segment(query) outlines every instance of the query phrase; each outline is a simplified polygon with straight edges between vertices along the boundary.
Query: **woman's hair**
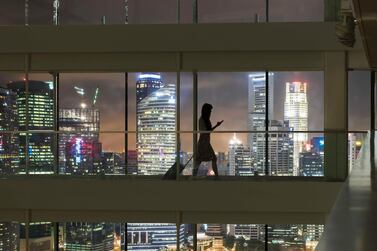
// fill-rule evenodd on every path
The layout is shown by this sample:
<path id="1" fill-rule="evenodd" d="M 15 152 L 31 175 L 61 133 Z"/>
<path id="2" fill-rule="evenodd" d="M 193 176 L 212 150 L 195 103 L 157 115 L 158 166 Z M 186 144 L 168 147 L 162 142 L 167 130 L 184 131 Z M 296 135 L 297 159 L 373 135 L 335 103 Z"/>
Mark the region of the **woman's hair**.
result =
<path id="1" fill-rule="evenodd" d="M 211 111 L 213 107 L 211 104 L 205 103 L 202 107 L 201 116 L 203 119 L 205 123 L 206 127 L 207 130 L 211 130 L 212 128 L 211 122 L 210 121 L 210 117 Z"/>

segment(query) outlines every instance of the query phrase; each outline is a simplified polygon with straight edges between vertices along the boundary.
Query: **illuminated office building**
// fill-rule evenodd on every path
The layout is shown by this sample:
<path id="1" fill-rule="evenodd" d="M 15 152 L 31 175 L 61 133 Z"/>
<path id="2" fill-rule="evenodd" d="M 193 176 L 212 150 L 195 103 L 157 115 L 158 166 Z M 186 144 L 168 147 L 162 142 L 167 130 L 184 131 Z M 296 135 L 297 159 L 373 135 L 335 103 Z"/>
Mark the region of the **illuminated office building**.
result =
<path id="1" fill-rule="evenodd" d="M 234 175 L 239 176 L 247 176 L 254 175 L 254 168 L 252 165 L 250 150 L 247 146 L 246 148 L 239 139 L 238 140 L 235 134 L 234 134 L 233 138 L 229 141 L 228 150 L 229 175 L 234 176 Z"/>
<path id="2" fill-rule="evenodd" d="M 113 224 L 99 223 L 70 222 L 69 224 L 65 224 L 64 235 L 64 239 L 65 241 L 64 246 L 64 250 L 80 250 L 103 251 L 109 251 L 114 250 L 114 236 L 115 232 Z"/>
<path id="3" fill-rule="evenodd" d="M 19 135 L 7 133 L 2 133 L 0 136 L 0 174 L 14 174 L 18 172 L 19 164 Z M 0 131 L 13 131 L 18 130 L 17 112 L 16 101 L 16 94 L 10 90 L 0 87 Z"/>
<path id="4" fill-rule="evenodd" d="M 176 114 L 175 109 L 175 85 L 161 85 L 159 89 L 153 85 L 155 82 L 160 83 L 160 76 L 152 74 L 141 74 L 137 84 L 137 139 L 138 161 L 138 174 L 143 175 L 162 175 L 175 163 L 175 118 Z M 142 131 L 171 131 L 171 133 L 144 133 Z M 139 85 L 141 89 L 139 93 Z"/>
<path id="5" fill-rule="evenodd" d="M 16 93 L 17 120 L 19 125 L 19 130 L 23 131 L 27 129 L 30 130 L 54 130 L 54 118 L 53 85 L 50 83 L 39 81 L 29 81 L 28 91 L 29 93 L 27 98 L 26 96 L 25 81 L 16 81 L 7 84 L 8 89 Z M 42 133 L 32 133 L 27 137 L 23 134 L 19 134 L 20 173 L 26 173 L 26 156 L 28 156 L 28 171 L 32 174 L 48 174 L 53 173 L 54 158 L 53 149 L 53 135 L 41 132 Z M 26 149 L 26 144 L 28 144 L 28 149 Z M 28 103 L 26 103 L 26 97 L 28 100 Z M 28 127 L 25 125 L 28 121 Z M 28 113 L 26 110 L 28 107 Z"/>
<path id="6" fill-rule="evenodd" d="M 29 223 L 29 250 L 48 251 L 54 250 L 53 249 L 52 223 L 48 222 L 33 222 Z M 20 250 L 26 250 L 27 241 L 26 240 L 26 224 L 21 222 L 20 227 Z"/>
<path id="7" fill-rule="evenodd" d="M 279 248 L 285 250 L 305 250 L 305 239 L 303 225 L 292 225 L 283 224 L 279 225 L 268 225 L 268 248 L 272 250 L 276 250 L 273 248 Z"/>
<path id="8" fill-rule="evenodd" d="M 291 129 L 288 121 L 284 121 L 270 120 L 269 131 L 277 131 L 274 133 L 270 133 L 268 137 L 268 157 L 269 161 L 268 170 L 269 175 L 278 176 L 291 176 L 293 173 L 293 141 L 292 136 L 289 132 Z M 257 150 L 255 160 L 255 170 L 259 173 L 263 175 L 265 166 L 265 146 L 266 142 L 264 134 L 258 134 L 256 141 Z"/>
<path id="9" fill-rule="evenodd" d="M 252 224 L 236 224 L 234 227 L 234 234 L 236 238 L 240 238 L 242 237 L 246 240 L 261 240 L 263 236 L 262 235 L 261 233 L 264 232 L 265 228 L 264 230 L 265 226 L 264 225 Z"/>
<path id="10" fill-rule="evenodd" d="M 177 233 L 176 224 L 160 223 L 155 223 L 151 224 L 145 223 L 132 223 L 127 225 L 127 244 L 128 250 L 140 250 L 147 251 L 164 250 L 164 248 L 176 249 L 176 243 Z M 181 243 L 184 243 L 184 225 L 181 225 L 179 234 Z"/>
<path id="11" fill-rule="evenodd" d="M 20 233 L 19 225 L 18 223 L 8 222 L 0 222 L 0 251 L 18 251 L 19 249 L 19 231 Z"/>
<path id="12" fill-rule="evenodd" d="M 124 154 L 113 152 L 102 152 L 101 155 L 101 171 L 105 174 L 125 175 L 125 169 Z"/>
<path id="13" fill-rule="evenodd" d="M 175 118 L 176 114 L 175 91 L 175 86 L 170 84 L 163 84 L 160 74 L 150 73 L 144 73 L 139 76 L 136 86 L 137 109 L 136 113 L 137 119 L 137 162 L 139 175 L 162 175 L 175 163 Z M 128 238 L 129 247 L 133 250 L 154 250 L 175 244 L 176 238 L 176 224 L 142 224 L 130 223 L 128 226 L 129 233 Z M 171 133 L 143 133 L 143 131 L 171 131 Z"/>
<path id="14" fill-rule="evenodd" d="M 101 172 L 101 144 L 99 141 L 100 117 L 99 108 L 84 108 L 63 108 L 59 109 L 59 127 L 61 131 L 65 131 L 63 134 L 59 135 L 59 156 L 60 172 L 66 174 L 78 175 L 87 174 L 97 174 Z"/>
<path id="15" fill-rule="evenodd" d="M 285 97 L 284 108 L 284 120 L 289 121 L 289 126 L 295 131 L 308 131 L 308 113 L 307 90 L 307 83 L 303 82 L 287 82 L 286 85 Z M 303 151 L 304 145 L 308 139 L 308 133 L 293 133 L 294 149 L 293 159 L 294 163 L 293 170 L 293 175 L 295 176 L 299 175 L 299 153 Z"/>
<path id="16" fill-rule="evenodd" d="M 249 75 L 248 90 L 248 131 L 254 131 L 258 130 L 265 131 L 266 111 L 266 72 L 257 72 Z M 270 119 L 273 118 L 274 78 L 274 74 L 269 72 L 268 100 L 269 104 L 268 109 L 268 114 Z M 257 147 L 256 143 L 258 135 L 254 133 L 248 133 L 248 142 L 253 158 L 257 151 Z"/>

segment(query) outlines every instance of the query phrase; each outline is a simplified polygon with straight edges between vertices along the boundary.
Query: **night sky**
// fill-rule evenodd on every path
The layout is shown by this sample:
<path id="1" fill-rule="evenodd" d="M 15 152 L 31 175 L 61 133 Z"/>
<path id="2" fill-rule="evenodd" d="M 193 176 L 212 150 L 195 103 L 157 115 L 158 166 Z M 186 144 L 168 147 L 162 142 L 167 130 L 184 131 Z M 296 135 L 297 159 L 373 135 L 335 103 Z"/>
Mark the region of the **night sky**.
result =
<path id="1" fill-rule="evenodd" d="M 77 85 L 86 89 L 89 97 L 93 96 L 96 87 L 100 87 L 100 94 L 98 102 L 101 114 L 101 130 L 124 130 L 125 116 L 125 107 L 124 102 L 125 82 L 123 73 L 104 74 L 100 73 L 94 74 L 69 74 L 61 73 L 60 78 L 60 107 L 72 107 L 79 104 L 79 96 L 73 91 L 73 86 Z M 212 123 L 224 119 L 224 123 L 220 129 L 227 130 L 247 130 L 247 98 L 248 72 L 239 73 L 199 73 L 199 109 L 204 102 L 212 103 L 214 107 L 212 119 Z M 274 84 L 275 88 L 274 108 L 275 112 L 274 119 L 283 119 L 284 86 L 285 82 L 294 81 L 308 82 L 309 124 L 309 130 L 323 130 L 323 72 L 280 72 L 275 74 Z M 106 16 L 106 24 L 124 24 L 124 0 L 61 0 L 61 24 L 101 24 L 101 16 Z M 265 19 L 265 6 L 263 0 L 199 0 L 199 22 L 254 22 L 255 14 L 259 15 L 260 22 Z M 369 123 L 369 72 L 349 72 L 349 130 L 363 130 L 368 129 Z M 323 21 L 323 0 L 270 0 L 270 21 Z M 176 23 L 176 0 L 129 0 L 129 20 L 131 24 L 146 23 Z M 191 73 L 182 73 L 181 102 L 182 100 L 181 130 L 192 130 L 192 78 Z M 24 21 L 24 0 L 0 0 L 0 24 L 17 24 L 22 25 Z M 50 0 L 32 0 L 30 3 L 29 24 L 51 24 L 52 16 L 52 5 Z M 129 118 L 129 130 L 135 130 L 135 119 L 136 95 L 135 84 L 138 73 L 131 73 L 129 77 L 129 100 L 128 104 Z M 122 134 L 102 134 L 101 139 L 104 151 L 121 151 L 125 148 Z M 226 151 L 231 134 L 219 134 L 211 136 L 215 151 Z M 192 19 L 191 0 L 181 0 L 181 22 L 190 23 Z M 0 73 L 1 86 L 12 80 L 19 80 L 23 78 L 22 74 Z M 163 83 L 175 83 L 176 79 L 175 73 L 162 73 Z M 52 80 L 49 74 L 32 74 L 31 79 L 47 81 Z M 183 150 L 191 150 L 191 134 L 183 137 Z M 129 149 L 135 149 L 135 135 L 130 135 Z M 246 135 L 238 135 L 245 143 Z"/>

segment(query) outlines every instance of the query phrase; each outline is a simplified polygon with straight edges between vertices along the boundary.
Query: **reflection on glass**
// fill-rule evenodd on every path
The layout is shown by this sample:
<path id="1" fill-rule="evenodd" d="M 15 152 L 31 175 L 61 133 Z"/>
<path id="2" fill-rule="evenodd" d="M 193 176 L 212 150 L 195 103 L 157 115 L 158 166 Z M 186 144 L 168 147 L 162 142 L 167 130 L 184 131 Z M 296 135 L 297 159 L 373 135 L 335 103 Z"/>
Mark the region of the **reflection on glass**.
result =
<path id="1" fill-rule="evenodd" d="M 31 250 L 46 251 L 53 250 L 52 223 L 50 222 L 31 222 L 29 225 L 29 249 L 27 250 Z M 26 250 L 27 241 L 26 238 L 26 224 L 21 222 L 20 227 L 20 250 Z"/>

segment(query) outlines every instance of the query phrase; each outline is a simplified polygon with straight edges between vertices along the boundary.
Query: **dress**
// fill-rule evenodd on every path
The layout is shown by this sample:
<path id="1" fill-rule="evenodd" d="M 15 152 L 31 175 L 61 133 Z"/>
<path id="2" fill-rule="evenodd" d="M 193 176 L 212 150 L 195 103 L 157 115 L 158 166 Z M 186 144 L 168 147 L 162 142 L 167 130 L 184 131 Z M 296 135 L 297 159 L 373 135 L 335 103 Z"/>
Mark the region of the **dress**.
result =
<path id="1" fill-rule="evenodd" d="M 196 161 L 200 162 L 205 161 L 212 161 L 216 156 L 214 151 L 210 143 L 210 133 L 201 133 L 199 139 L 197 147 L 196 160 Z M 209 130 L 206 126 L 206 124 L 203 118 L 199 118 L 199 130 L 202 131 L 211 131 L 211 127 Z"/>

